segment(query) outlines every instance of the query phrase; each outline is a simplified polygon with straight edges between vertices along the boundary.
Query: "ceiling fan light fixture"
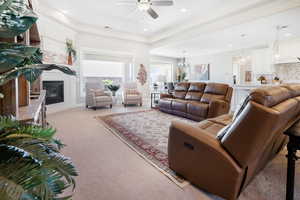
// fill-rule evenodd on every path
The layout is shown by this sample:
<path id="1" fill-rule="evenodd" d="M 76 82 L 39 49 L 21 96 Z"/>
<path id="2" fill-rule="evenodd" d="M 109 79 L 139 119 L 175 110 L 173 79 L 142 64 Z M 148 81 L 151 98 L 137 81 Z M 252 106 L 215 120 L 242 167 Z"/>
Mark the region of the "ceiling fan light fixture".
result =
<path id="1" fill-rule="evenodd" d="M 138 3 L 138 9 L 142 11 L 147 11 L 149 8 L 150 10 L 151 4 L 149 1 L 141 1 L 139 2 Z"/>

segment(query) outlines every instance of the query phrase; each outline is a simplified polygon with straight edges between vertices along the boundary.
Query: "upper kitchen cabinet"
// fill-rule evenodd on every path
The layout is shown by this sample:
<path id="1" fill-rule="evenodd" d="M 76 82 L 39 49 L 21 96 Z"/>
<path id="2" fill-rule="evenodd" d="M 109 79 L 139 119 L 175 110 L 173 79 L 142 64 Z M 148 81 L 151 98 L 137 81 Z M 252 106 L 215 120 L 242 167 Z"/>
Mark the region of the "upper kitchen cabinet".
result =
<path id="1" fill-rule="evenodd" d="M 271 74 L 275 71 L 273 70 L 272 57 L 272 53 L 271 49 L 267 48 L 264 48 L 260 49 L 256 49 L 252 51 L 252 68 L 253 74 Z"/>
<path id="2" fill-rule="evenodd" d="M 274 64 L 289 63 L 293 63 L 298 62 L 300 61 L 296 58 L 299 57 L 300 57 L 300 39 L 295 39 L 286 41 L 280 43 L 279 52 L 280 57 L 277 59 L 276 59 Z"/>

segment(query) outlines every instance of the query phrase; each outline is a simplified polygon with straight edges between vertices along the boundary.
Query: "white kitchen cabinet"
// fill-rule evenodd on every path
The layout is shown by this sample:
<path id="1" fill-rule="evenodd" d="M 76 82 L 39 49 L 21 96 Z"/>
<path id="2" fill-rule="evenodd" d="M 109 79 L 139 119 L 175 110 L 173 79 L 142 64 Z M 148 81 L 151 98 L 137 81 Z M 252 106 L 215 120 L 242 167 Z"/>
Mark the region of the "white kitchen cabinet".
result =
<path id="1" fill-rule="evenodd" d="M 295 40 L 291 40 L 283 42 L 280 43 L 279 51 L 280 57 L 275 62 L 276 64 L 285 63 L 291 63 L 298 62 L 297 57 L 300 57 L 300 40 L 298 39 L 299 40 L 293 39 Z"/>
<path id="2" fill-rule="evenodd" d="M 257 49 L 252 51 L 252 70 L 254 74 L 272 74 L 273 72 L 272 56 L 272 52 L 269 48 L 266 48 L 262 49 Z"/>

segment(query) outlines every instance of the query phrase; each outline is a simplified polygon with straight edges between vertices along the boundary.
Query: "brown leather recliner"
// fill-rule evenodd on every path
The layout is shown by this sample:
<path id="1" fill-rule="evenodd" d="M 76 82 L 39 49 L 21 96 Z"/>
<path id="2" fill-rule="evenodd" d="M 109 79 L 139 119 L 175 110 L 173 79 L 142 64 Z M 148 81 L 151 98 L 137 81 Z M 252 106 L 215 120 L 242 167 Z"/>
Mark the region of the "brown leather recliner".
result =
<path id="1" fill-rule="evenodd" d="M 170 132 L 168 150 L 169 162 L 170 168 L 200 188 L 229 200 L 235 200 L 251 181 L 282 149 L 286 145 L 287 137 L 282 133 L 293 125 L 300 117 L 300 83 L 280 86 L 262 88 L 253 90 L 234 119 L 231 115 L 224 115 L 220 117 L 200 122 L 198 125 L 193 126 L 180 122 L 173 122 L 170 128 Z"/>
<path id="2" fill-rule="evenodd" d="M 233 89 L 226 84 L 212 83 L 191 83 L 183 82 L 176 85 L 173 95 L 162 94 L 159 102 L 159 110 L 165 112 L 188 118 L 196 121 L 200 121 L 205 119 L 219 116 L 225 114 L 229 112 Z"/>

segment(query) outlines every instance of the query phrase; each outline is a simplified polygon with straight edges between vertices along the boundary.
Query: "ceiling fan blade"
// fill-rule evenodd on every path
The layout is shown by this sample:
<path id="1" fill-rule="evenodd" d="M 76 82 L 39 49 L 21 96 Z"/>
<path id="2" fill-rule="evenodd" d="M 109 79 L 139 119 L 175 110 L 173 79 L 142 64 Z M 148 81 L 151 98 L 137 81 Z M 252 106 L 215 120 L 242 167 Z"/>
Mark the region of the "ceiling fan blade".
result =
<path id="1" fill-rule="evenodd" d="M 120 5 L 136 5 L 136 2 L 135 1 L 131 1 L 127 0 L 129 1 L 119 1 L 115 4 L 122 6 Z"/>
<path id="2" fill-rule="evenodd" d="M 155 19 L 156 19 L 160 16 L 151 8 L 150 7 L 147 11 L 150 16 Z"/>
<path id="3" fill-rule="evenodd" d="M 170 6 L 174 5 L 174 2 L 171 0 L 165 0 L 161 1 L 151 1 L 151 4 L 154 6 Z"/>

